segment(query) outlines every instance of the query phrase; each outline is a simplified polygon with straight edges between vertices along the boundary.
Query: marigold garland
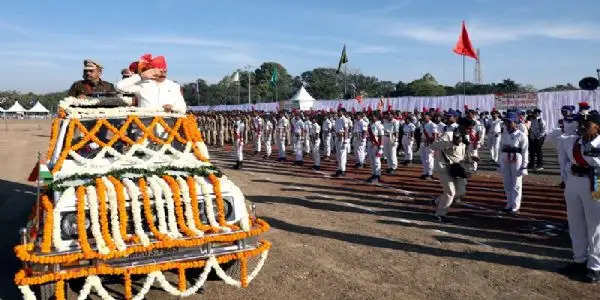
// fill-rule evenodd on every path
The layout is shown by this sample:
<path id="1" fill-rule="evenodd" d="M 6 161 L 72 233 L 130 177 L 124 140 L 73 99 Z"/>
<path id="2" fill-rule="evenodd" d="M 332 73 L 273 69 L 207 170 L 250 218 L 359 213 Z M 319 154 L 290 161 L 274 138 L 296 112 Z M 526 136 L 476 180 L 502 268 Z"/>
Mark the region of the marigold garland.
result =
<path id="1" fill-rule="evenodd" d="M 127 233 L 128 215 L 126 208 L 126 204 L 123 184 L 113 176 L 109 176 L 108 178 L 110 182 L 114 185 L 116 191 L 118 207 L 120 227 L 121 236 L 122 236 L 125 242 L 137 242 L 139 238 L 134 235 L 130 235 Z"/>
<path id="2" fill-rule="evenodd" d="M 196 182 L 192 176 L 188 176 L 186 180 L 187 184 L 189 188 L 189 193 L 191 200 L 191 204 L 193 213 L 193 217 L 196 227 L 200 230 L 205 231 L 214 230 L 211 226 L 203 224 L 200 217 L 198 198 L 197 199 Z"/>
<path id="3" fill-rule="evenodd" d="M 247 272 L 248 262 L 247 258 L 244 257 L 240 259 L 240 274 L 241 278 L 240 279 L 242 287 L 247 287 L 248 285 L 248 276 Z"/>
<path id="4" fill-rule="evenodd" d="M 55 296 L 56 300 L 64 300 L 65 298 L 65 291 L 64 280 L 60 280 L 56 282 L 55 291 Z"/>
<path id="5" fill-rule="evenodd" d="M 179 187 L 175 180 L 170 176 L 164 175 L 163 178 L 168 184 L 172 192 L 173 199 L 175 206 L 177 223 L 179 227 L 183 233 L 190 237 L 194 237 L 196 236 L 193 231 L 191 231 L 185 222 L 183 209 L 181 200 Z"/>
<path id="6" fill-rule="evenodd" d="M 52 122 L 51 129 L 51 136 L 46 157 L 46 160 L 49 161 L 54 153 L 54 149 L 56 145 L 58 139 L 61 119 L 58 118 L 54 118 Z"/>
<path id="7" fill-rule="evenodd" d="M 101 226 L 101 230 L 102 236 L 107 246 L 111 252 L 115 251 L 116 247 L 109 230 L 108 214 L 106 202 L 106 187 L 103 182 L 101 178 L 96 178 L 96 189 L 98 197 L 99 217 L 100 224 Z"/>
<path id="8" fill-rule="evenodd" d="M 56 163 L 52 171 L 53 175 L 55 173 L 62 168 L 62 165 L 64 161 L 68 155 L 70 150 L 73 137 L 75 128 L 75 123 L 70 121 L 69 125 L 65 139 L 65 144 L 64 149 L 61 153 L 59 158 Z"/>
<path id="9" fill-rule="evenodd" d="M 124 275 L 124 285 L 125 299 L 132 299 L 132 283 L 131 276 L 130 272 L 125 272 Z"/>
<path id="10" fill-rule="evenodd" d="M 85 222 L 86 219 L 85 214 L 85 195 L 86 191 L 84 186 L 79 186 L 76 191 L 77 201 L 77 222 L 78 238 L 79 244 L 82 250 L 82 256 L 91 256 L 98 255 L 92 249 L 88 242 L 86 229 Z M 72 262 L 77 260 L 77 254 L 69 254 L 64 258 L 69 258 Z"/>
<path id="11" fill-rule="evenodd" d="M 52 241 L 52 232 L 54 223 L 54 219 L 53 206 L 50 202 L 47 195 L 43 195 L 41 200 L 43 208 L 44 208 L 45 216 L 43 232 L 43 238 L 41 246 L 41 253 L 48 253 L 51 251 Z"/>
<path id="12" fill-rule="evenodd" d="M 123 275 L 127 273 L 134 275 L 148 274 L 155 271 L 164 271 L 182 268 L 182 269 L 199 268 L 204 267 L 206 263 L 206 258 L 201 260 L 181 262 L 167 262 L 159 264 L 128 268 L 116 267 L 112 267 L 108 265 L 102 264 L 85 268 L 73 270 L 69 270 L 53 273 L 32 276 L 28 276 L 26 271 L 22 269 L 17 272 L 14 279 L 15 284 L 20 285 L 35 285 L 62 280 L 67 280 L 94 275 Z M 271 248 L 271 243 L 262 239 L 259 246 L 254 249 L 235 253 L 227 254 L 217 257 L 217 263 L 222 264 L 234 260 L 247 259 L 258 255 Z"/>
<path id="13" fill-rule="evenodd" d="M 14 247 L 14 251 L 19 259 L 25 262 L 29 262 L 45 264 L 71 263 L 81 259 L 100 259 L 105 260 L 124 257 L 135 253 L 152 251 L 153 250 L 178 247 L 179 248 L 189 248 L 196 247 L 211 242 L 233 242 L 250 237 L 259 235 L 269 230 L 270 226 L 263 219 L 257 219 L 256 223 L 259 227 L 253 229 L 248 232 L 243 232 L 205 236 L 198 238 L 183 240 L 179 240 L 159 241 L 145 247 L 141 245 L 130 246 L 125 251 L 106 254 L 101 254 L 91 250 L 87 241 L 87 235 L 84 229 L 84 234 L 80 234 L 80 243 L 85 242 L 84 244 L 80 244 L 84 253 L 65 254 L 52 256 L 41 256 L 31 253 L 33 249 L 33 244 L 18 245 Z M 85 227 L 79 227 L 79 213 L 78 216 L 78 230 Z M 79 198 L 80 191 L 79 187 L 77 193 Z M 86 237 L 82 242 L 82 236 Z M 85 248 L 87 248 L 88 253 L 87 254 Z"/>
<path id="14" fill-rule="evenodd" d="M 225 220 L 224 209 L 224 202 L 223 197 L 221 191 L 220 182 L 216 176 L 211 176 L 209 175 L 208 177 L 213 187 L 216 198 L 217 209 L 217 213 L 218 221 L 221 226 L 225 226 L 227 225 Z"/>
<path id="15" fill-rule="evenodd" d="M 160 232 L 156 227 L 154 223 L 154 218 L 151 209 L 151 205 L 147 190 L 146 182 L 144 178 L 139 178 L 138 183 L 139 189 L 141 193 L 143 201 L 144 211 L 146 221 L 151 231 L 155 238 L 162 241 L 171 240 L 168 236 Z"/>
<path id="16" fill-rule="evenodd" d="M 186 280 L 185 269 L 180 267 L 179 269 L 178 267 L 178 287 L 181 292 L 185 291 L 186 289 Z"/>

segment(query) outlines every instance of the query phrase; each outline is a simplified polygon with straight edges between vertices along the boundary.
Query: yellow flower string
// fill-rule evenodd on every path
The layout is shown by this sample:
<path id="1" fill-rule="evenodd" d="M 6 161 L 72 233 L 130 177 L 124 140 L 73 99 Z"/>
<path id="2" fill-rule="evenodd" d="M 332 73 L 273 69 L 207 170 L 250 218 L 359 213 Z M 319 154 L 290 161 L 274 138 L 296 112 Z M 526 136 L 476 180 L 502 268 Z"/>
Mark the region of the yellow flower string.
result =
<path id="1" fill-rule="evenodd" d="M 52 234 L 54 221 L 53 206 L 50 202 L 47 195 L 43 195 L 41 201 L 44 209 L 45 215 L 43 233 L 43 238 L 41 246 L 41 253 L 49 253 L 51 250 Z"/>
<path id="2" fill-rule="evenodd" d="M 185 291 L 187 287 L 186 286 L 186 280 L 185 269 L 183 268 L 178 268 L 178 287 L 181 292 Z"/>
<path id="3" fill-rule="evenodd" d="M 78 238 L 80 246 L 83 252 L 81 256 L 93 256 L 97 254 L 92 249 L 88 242 L 86 228 L 85 224 L 86 219 L 85 212 L 85 195 L 86 191 L 84 186 L 79 186 L 76 191 L 77 201 L 77 222 Z M 74 262 L 79 259 L 77 254 L 70 254 L 63 258 L 66 260 Z"/>
<path id="4" fill-rule="evenodd" d="M 139 189 L 143 199 L 144 212 L 147 223 L 154 237 L 162 241 L 171 240 L 167 235 L 161 233 L 156 227 L 154 223 L 154 220 L 151 209 L 151 205 L 146 186 L 146 182 L 144 178 L 140 178 L 138 182 Z"/>
<path id="5" fill-rule="evenodd" d="M 55 296 L 56 300 L 64 300 L 65 298 L 65 294 L 64 280 L 58 280 L 55 287 Z"/>
<path id="6" fill-rule="evenodd" d="M 128 215 L 126 208 L 125 193 L 123 184 L 119 180 L 112 176 L 109 176 L 108 178 L 110 182 L 114 185 L 117 197 L 118 210 L 120 226 L 120 232 L 122 237 L 125 242 L 130 242 L 132 241 L 137 243 L 140 239 L 135 235 L 130 235 L 127 233 Z"/>
<path id="7" fill-rule="evenodd" d="M 188 176 L 186 180 L 187 184 L 189 188 L 189 194 L 191 199 L 191 203 L 194 221 L 196 228 L 203 231 L 207 231 L 212 230 L 211 226 L 203 224 L 200 217 L 199 206 L 197 197 L 196 184 L 195 180 L 192 176 Z"/>
<path id="8" fill-rule="evenodd" d="M 181 200 L 179 187 L 176 181 L 170 176 L 164 174 L 163 178 L 168 184 L 172 191 L 172 195 L 175 206 L 176 213 L 177 223 L 179 227 L 183 233 L 190 237 L 196 237 L 195 233 L 189 229 L 185 222 L 183 209 Z"/>
<path id="9" fill-rule="evenodd" d="M 56 145 L 58 139 L 59 133 L 59 127 L 61 119 L 57 118 L 54 118 L 52 122 L 51 131 L 51 136 L 46 157 L 46 160 L 49 161 L 54 153 L 54 149 Z"/>
<path id="10" fill-rule="evenodd" d="M 96 189 L 98 197 L 99 215 L 102 236 L 107 246 L 111 252 L 115 251 L 116 247 L 112 238 L 110 234 L 109 227 L 108 214 L 106 200 L 106 187 L 103 182 L 101 178 L 96 178 Z"/>

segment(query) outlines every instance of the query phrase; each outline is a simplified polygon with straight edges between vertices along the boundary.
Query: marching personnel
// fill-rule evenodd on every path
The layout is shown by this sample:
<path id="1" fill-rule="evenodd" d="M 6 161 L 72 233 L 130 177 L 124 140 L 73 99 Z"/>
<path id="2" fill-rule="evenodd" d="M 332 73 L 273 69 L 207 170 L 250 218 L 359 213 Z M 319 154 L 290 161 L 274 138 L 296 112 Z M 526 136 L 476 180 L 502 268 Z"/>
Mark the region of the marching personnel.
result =
<path id="1" fill-rule="evenodd" d="M 503 176 L 503 181 L 507 203 L 503 211 L 512 214 L 517 214 L 521 206 L 522 190 L 522 180 L 524 175 L 527 175 L 528 155 L 528 137 L 518 129 L 517 124 L 519 121 L 518 116 L 516 111 L 507 111 L 507 117 L 504 121 L 506 129 L 502 135 L 501 142 L 501 149 L 502 153 L 499 159 L 500 168 L 500 172 Z"/>
<path id="2" fill-rule="evenodd" d="M 431 120 L 430 115 L 427 113 L 423 115 L 423 123 L 421 132 L 423 136 L 421 140 L 422 142 L 420 155 L 423 166 L 423 174 L 420 178 L 426 180 L 431 179 L 433 174 L 434 160 L 434 151 L 430 147 L 437 138 L 439 134 L 438 128 Z"/>
<path id="3" fill-rule="evenodd" d="M 488 139 L 488 147 L 490 151 L 490 155 L 492 160 L 496 163 L 498 163 L 500 151 L 500 139 L 502 131 L 502 125 L 503 121 L 500 119 L 498 111 L 494 109 L 491 113 L 491 118 L 488 122 L 489 126 L 489 131 L 487 135 Z"/>
<path id="4" fill-rule="evenodd" d="M 563 165 L 567 170 L 566 183 L 564 194 L 566 201 L 569 232 L 571 238 L 574 262 L 559 271 L 572 275 L 581 275 L 586 274 L 587 281 L 595 283 L 600 281 L 600 194 L 597 183 L 600 164 L 600 115 L 593 113 L 588 115 L 586 119 L 582 121 L 581 136 L 569 136 L 562 141 Z"/>
<path id="5" fill-rule="evenodd" d="M 346 141 L 349 134 L 345 115 L 345 109 L 341 108 L 338 112 L 338 117 L 335 123 L 334 127 L 336 138 L 336 151 L 337 169 L 335 174 L 333 175 L 334 177 L 345 176 L 347 154 Z"/>
<path id="6" fill-rule="evenodd" d="M 435 172 L 438 177 L 443 189 L 442 194 L 435 200 L 436 208 L 435 216 L 439 222 L 448 223 L 446 216 L 449 208 L 455 199 L 459 200 L 466 194 L 467 172 L 473 169 L 473 162 L 468 149 L 468 133 L 474 129 L 475 121 L 461 117 L 459 126 L 452 131 L 447 131 L 429 147 L 435 151 L 436 158 L 435 161 Z"/>
<path id="7" fill-rule="evenodd" d="M 304 123 L 299 115 L 300 114 L 296 114 L 292 122 L 294 130 L 294 141 L 295 163 L 297 165 L 303 165 L 303 139 L 304 127 Z"/>
<path id="8" fill-rule="evenodd" d="M 258 112 L 254 112 L 254 116 L 252 120 L 252 124 L 253 134 L 254 140 L 253 140 L 255 147 L 255 154 L 257 154 L 261 152 L 261 148 L 263 135 L 263 120 L 259 114 Z"/>
<path id="9" fill-rule="evenodd" d="M 475 123 L 474 129 L 470 132 L 469 137 L 470 142 L 468 148 L 470 152 L 471 157 L 479 157 L 478 151 L 483 145 L 485 137 L 485 128 L 482 124 L 478 119 L 478 115 L 477 111 L 473 110 L 469 110 L 466 118 L 473 120 Z M 477 169 L 477 163 L 475 163 L 475 169 Z"/>
<path id="10" fill-rule="evenodd" d="M 324 149 L 324 155 L 326 160 L 330 160 L 332 141 L 332 135 L 333 123 L 329 114 L 326 113 L 322 124 L 323 139 Z"/>
<path id="11" fill-rule="evenodd" d="M 314 161 L 313 169 L 318 170 L 320 170 L 320 159 L 321 161 L 320 152 L 320 135 L 321 129 L 316 116 L 313 116 L 312 119 L 311 125 L 310 134 L 312 149 L 313 163 Z"/>
<path id="12" fill-rule="evenodd" d="M 543 170 L 543 152 L 542 148 L 545 140 L 547 130 L 545 121 L 541 117 L 541 110 L 536 108 L 533 112 L 533 119 L 531 122 L 531 127 L 530 136 L 532 145 L 529 154 L 530 155 L 529 162 L 531 167 L 533 168 L 535 162 L 535 170 L 539 171 Z"/>
<path id="13" fill-rule="evenodd" d="M 287 133 L 289 132 L 289 122 L 284 113 L 280 112 L 278 117 L 277 124 L 277 129 L 276 138 L 278 146 L 278 161 L 286 161 L 286 153 L 285 153 Z"/>
<path id="14" fill-rule="evenodd" d="M 364 166 L 366 155 L 366 143 L 368 127 L 368 120 L 364 119 L 364 115 L 362 112 L 358 112 L 356 119 L 353 125 L 353 129 L 352 131 L 354 136 L 353 141 L 355 151 L 356 161 L 355 167 L 360 168 Z"/>
<path id="15" fill-rule="evenodd" d="M 394 118 L 392 114 L 389 111 L 384 114 L 385 120 L 383 125 L 384 127 L 383 148 L 386 161 L 388 167 L 386 172 L 391 175 L 397 168 L 397 136 L 399 132 L 399 124 Z"/>
<path id="16" fill-rule="evenodd" d="M 303 135 L 304 153 L 306 154 L 310 154 L 311 150 L 311 138 L 310 134 L 311 126 L 311 122 L 309 118 L 303 115 L 302 118 L 304 124 L 303 127 Z"/>
<path id="17" fill-rule="evenodd" d="M 347 133 L 345 137 L 344 144 L 344 146 L 346 150 L 346 159 L 351 152 L 351 137 L 352 139 L 351 132 L 350 132 L 353 127 L 353 123 L 352 119 L 344 114 L 343 117 L 344 121 L 346 122 L 345 127 L 347 129 Z"/>
<path id="18" fill-rule="evenodd" d="M 241 169 L 243 162 L 243 151 L 245 131 L 245 125 L 240 115 L 236 114 L 234 125 L 235 139 L 235 145 L 234 143 L 235 149 L 236 159 L 237 161 L 234 167 L 236 169 Z"/>
<path id="19" fill-rule="evenodd" d="M 368 139 L 368 154 L 372 170 L 372 176 L 366 181 L 370 183 L 378 182 L 380 178 L 381 174 L 381 158 L 383 154 L 383 145 L 384 127 L 380 120 L 380 113 L 381 112 L 377 111 L 372 114 L 372 121 L 369 126 L 368 133 L 369 138 Z"/>
<path id="20" fill-rule="evenodd" d="M 263 138 L 265 149 L 265 158 L 269 158 L 271 156 L 272 150 L 272 144 L 273 130 L 274 128 L 272 120 L 271 115 L 267 115 L 265 119 L 264 125 Z"/>
<path id="21" fill-rule="evenodd" d="M 406 120 L 402 128 L 403 135 L 402 136 L 402 146 L 404 153 L 404 166 L 411 164 L 413 159 L 413 147 L 415 140 L 415 135 L 416 127 L 415 125 L 416 121 L 414 115 L 409 115 Z"/>
<path id="22" fill-rule="evenodd" d="M 221 147 L 223 147 L 225 142 L 225 129 L 226 131 L 225 124 L 225 119 L 223 115 L 219 113 L 218 118 L 218 127 L 216 126 L 218 128 L 214 128 L 218 131 L 219 138 L 219 142 L 218 146 Z"/>

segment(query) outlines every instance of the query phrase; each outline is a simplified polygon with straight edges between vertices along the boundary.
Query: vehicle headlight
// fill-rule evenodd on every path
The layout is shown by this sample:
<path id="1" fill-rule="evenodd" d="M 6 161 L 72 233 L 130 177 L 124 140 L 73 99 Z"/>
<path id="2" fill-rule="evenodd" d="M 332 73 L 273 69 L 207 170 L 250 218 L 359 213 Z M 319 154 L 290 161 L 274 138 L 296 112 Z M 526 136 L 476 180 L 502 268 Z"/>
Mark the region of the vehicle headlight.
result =
<path id="1" fill-rule="evenodd" d="M 75 239 L 78 237 L 77 218 L 77 212 L 70 212 L 62 214 L 61 223 L 61 238 L 65 240 L 71 239 Z M 85 223 L 86 231 L 90 228 L 90 224 L 89 218 L 86 217 Z"/>
<path id="2" fill-rule="evenodd" d="M 235 216 L 233 212 L 233 197 L 228 196 L 224 196 L 226 197 L 223 197 L 224 207 L 224 216 L 227 221 L 232 221 L 235 217 Z M 205 213 L 205 205 L 202 201 L 202 203 L 199 203 L 199 209 L 201 217 L 203 223 L 207 224 L 208 222 L 207 217 Z M 213 203 L 213 207 L 214 213 L 215 218 L 218 218 L 218 207 L 217 207 L 215 198 L 212 199 Z M 218 219 L 216 220 L 218 223 Z"/>

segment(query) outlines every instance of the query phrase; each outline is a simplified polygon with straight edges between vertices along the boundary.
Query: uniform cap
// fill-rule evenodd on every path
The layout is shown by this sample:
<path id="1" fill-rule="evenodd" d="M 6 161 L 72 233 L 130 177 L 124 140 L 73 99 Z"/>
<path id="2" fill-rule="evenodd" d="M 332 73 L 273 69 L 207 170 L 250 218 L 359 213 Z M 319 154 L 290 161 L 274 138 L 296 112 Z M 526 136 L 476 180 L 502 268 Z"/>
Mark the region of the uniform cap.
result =
<path id="1" fill-rule="evenodd" d="M 103 69 L 103 66 L 100 64 L 91 59 L 85 59 L 83 62 L 84 68 L 82 69 L 87 70 Z"/>

